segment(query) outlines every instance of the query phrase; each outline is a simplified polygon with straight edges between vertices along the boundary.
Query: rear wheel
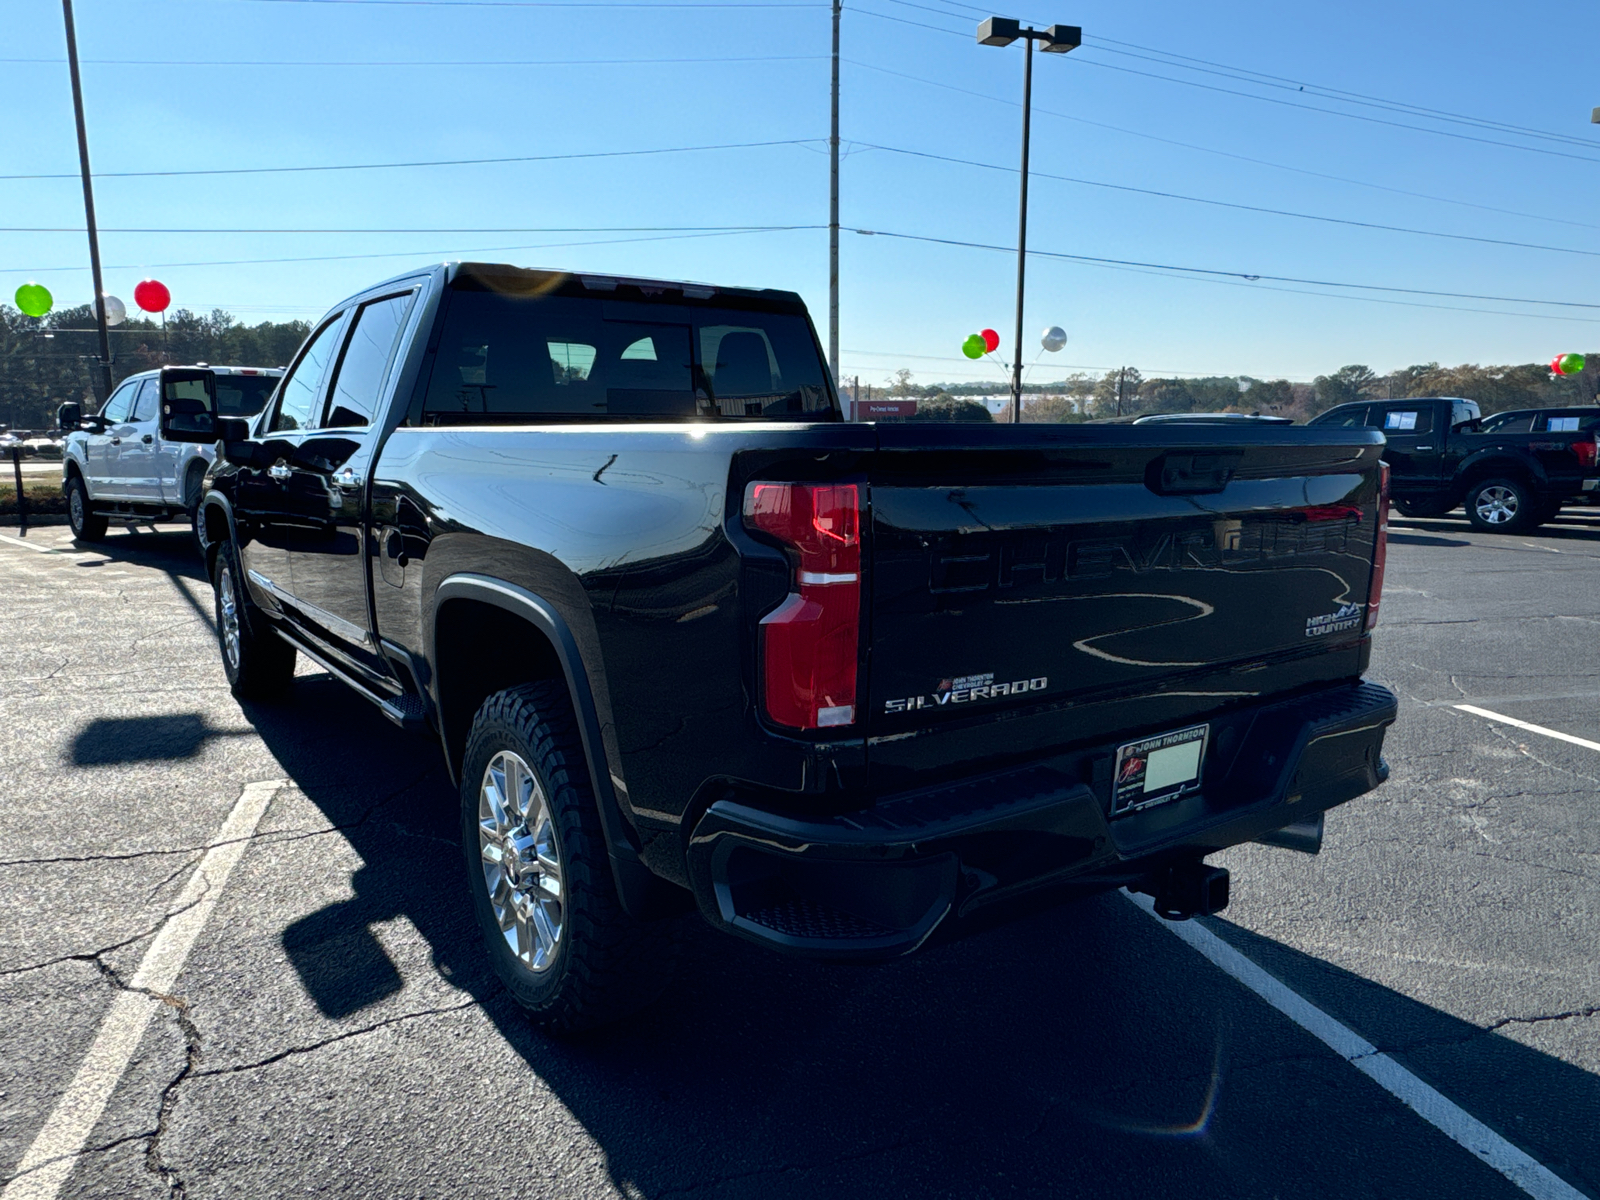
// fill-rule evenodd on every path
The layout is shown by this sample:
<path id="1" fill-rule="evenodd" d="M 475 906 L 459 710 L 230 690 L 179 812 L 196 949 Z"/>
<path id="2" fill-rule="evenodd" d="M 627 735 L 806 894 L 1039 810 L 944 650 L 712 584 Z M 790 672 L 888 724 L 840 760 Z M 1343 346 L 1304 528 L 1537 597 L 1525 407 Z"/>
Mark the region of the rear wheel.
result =
<path id="1" fill-rule="evenodd" d="M 550 1032 L 573 1032 L 619 1020 L 652 1003 L 670 980 L 674 943 L 672 926 L 637 922 L 620 907 L 582 745 L 564 686 L 541 681 L 491 695 L 474 718 L 462 767 L 462 841 L 473 904 L 494 970 L 513 998 Z"/>
<path id="2" fill-rule="evenodd" d="M 249 602 L 244 590 L 236 554 L 230 541 L 219 546 L 213 569 L 216 627 L 226 676 L 234 697 L 241 699 L 265 699 L 281 694 L 292 682 L 296 660 L 296 650 L 274 634 Z"/>
<path id="3" fill-rule="evenodd" d="M 1480 530 L 1496 532 L 1517 532 L 1537 522 L 1537 503 L 1528 487 L 1521 481 L 1509 478 L 1496 478 L 1479 482 L 1469 489 L 1464 503 L 1470 523 Z"/>
<path id="4" fill-rule="evenodd" d="M 81 476 L 74 474 L 69 477 L 66 496 L 70 529 L 75 540 L 89 542 L 102 540 L 107 532 L 108 522 L 106 517 L 93 511 Z"/>

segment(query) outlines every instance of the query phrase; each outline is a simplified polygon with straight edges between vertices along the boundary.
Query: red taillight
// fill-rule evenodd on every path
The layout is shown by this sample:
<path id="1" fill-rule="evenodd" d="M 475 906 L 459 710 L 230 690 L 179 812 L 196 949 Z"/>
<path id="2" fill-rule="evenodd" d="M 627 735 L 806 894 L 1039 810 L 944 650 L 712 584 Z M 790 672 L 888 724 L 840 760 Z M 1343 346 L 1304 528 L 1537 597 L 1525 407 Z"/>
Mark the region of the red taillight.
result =
<path id="1" fill-rule="evenodd" d="M 1571 443 L 1571 448 L 1583 467 L 1595 467 L 1597 460 L 1597 451 L 1600 451 L 1600 447 L 1594 439 Z"/>
<path id="2" fill-rule="evenodd" d="M 774 723 L 802 729 L 849 725 L 855 722 L 860 594 L 860 498 L 857 484 L 800 484 L 759 482 L 748 485 L 744 503 L 745 524 L 777 539 L 799 556 L 791 595 L 761 621 L 765 710 Z"/>
<path id="3" fill-rule="evenodd" d="M 1379 462 L 1379 491 L 1376 514 L 1377 520 L 1372 571 L 1366 612 L 1365 631 L 1370 632 L 1377 623 L 1385 574 L 1389 509 L 1390 469 L 1388 463 Z"/>

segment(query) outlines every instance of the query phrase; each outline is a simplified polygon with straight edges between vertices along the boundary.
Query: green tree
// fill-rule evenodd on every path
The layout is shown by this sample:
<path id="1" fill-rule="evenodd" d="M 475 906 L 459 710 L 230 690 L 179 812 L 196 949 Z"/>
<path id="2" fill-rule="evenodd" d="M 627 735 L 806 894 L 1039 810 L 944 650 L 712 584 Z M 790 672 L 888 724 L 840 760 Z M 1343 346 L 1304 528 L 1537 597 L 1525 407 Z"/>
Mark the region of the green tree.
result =
<path id="1" fill-rule="evenodd" d="M 1342 367 L 1331 375 L 1318 376 L 1313 383 L 1318 404 L 1325 410 L 1340 404 L 1372 398 L 1380 393 L 1378 376 L 1367 366 L 1358 364 Z"/>
<path id="2" fill-rule="evenodd" d="M 933 397 L 919 401 L 917 411 L 910 419 L 921 421 L 962 421 L 993 422 L 993 416 L 980 400 L 952 396 L 947 393 L 940 393 Z"/>

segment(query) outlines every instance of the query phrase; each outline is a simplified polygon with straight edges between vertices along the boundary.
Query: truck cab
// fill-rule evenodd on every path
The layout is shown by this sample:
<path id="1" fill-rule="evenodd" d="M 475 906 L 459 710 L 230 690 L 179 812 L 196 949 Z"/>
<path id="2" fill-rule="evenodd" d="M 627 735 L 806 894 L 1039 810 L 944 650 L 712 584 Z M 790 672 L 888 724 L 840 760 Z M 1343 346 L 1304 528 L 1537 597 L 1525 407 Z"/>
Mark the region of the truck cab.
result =
<path id="1" fill-rule="evenodd" d="M 99 540 L 112 518 L 149 521 L 182 520 L 194 523 L 205 473 L 215 457 L 215 445 L 171 440 L 161 436 L 159 417 L 162 370 L 140 372 L 124 380 L 97 411 L 85 417 L 77 403 L 62 404 L 57 421 L 64 433 L 62 486 L 74 539 L 82 541 Z M 209 372 L 219 415 L 249 418 L 262 411 L 283 373 L 282 369 L 201 365 L 183 369 Z"/>

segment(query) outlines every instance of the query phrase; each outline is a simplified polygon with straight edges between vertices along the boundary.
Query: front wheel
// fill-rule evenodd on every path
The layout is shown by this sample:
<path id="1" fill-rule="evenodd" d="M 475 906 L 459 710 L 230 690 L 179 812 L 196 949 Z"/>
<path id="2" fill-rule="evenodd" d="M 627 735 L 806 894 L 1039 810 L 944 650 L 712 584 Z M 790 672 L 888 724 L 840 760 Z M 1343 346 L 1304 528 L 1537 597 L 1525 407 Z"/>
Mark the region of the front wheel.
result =
<path id="1" fill-rule="evenodd" d="M 1469 488 L 1465 501 L 1465 507 L 1470 523 L 1479 530 L 1494 532 L 1514 532 L 1522 530 L 1534 520 L 1537 503 L 1528 487 L 1517 479 L 1497 478 L 1482 481 Z"/>
<path id="2" fill-rule="evenodd" d="M 673 947 L 672 928 L 638 922 L 620 908 L 583 749 L 565 688 L 549 681 L 508 689 L 490 697 L 476 713 L 470 732 L 461 775 L 462 841 L 473 904 L 495 974 L 535 1022 L 553 1033 L 575 1032 L 621 1019 L 652 1003 L 670 980 Z"/>
<path id="3" fill-rule="evenodd" d="M 67 482 L 67 504 L 69 524 L 74 540 L 88 542 L 98 541 L 104 538 L 108 527 L 108 521 L 106 517 L 93 511 L 82 478 L 74 473 Z"/>
<path id="4" fill-rule="evenodd" d="M 296 649 L 272 633 L 258 613 L 253 613 L 244 590 L 237 557 L 231 542 L 224 542 L 219 548 L 213 568 L 216 628 L 226 676 L 233 695 L 239 699 L 265 699 L 281 694 L 292 682 L 296 661 Z"/>

